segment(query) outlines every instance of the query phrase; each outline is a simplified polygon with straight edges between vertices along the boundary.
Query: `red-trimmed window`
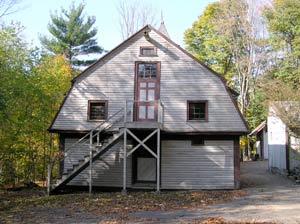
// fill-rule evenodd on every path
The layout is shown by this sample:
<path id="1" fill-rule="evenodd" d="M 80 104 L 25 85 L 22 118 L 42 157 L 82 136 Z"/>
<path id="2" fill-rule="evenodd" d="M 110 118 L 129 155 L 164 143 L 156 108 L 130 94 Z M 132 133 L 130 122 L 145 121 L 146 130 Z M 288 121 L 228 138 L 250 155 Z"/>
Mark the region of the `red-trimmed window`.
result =
<path id="1" fill-rule="evenodd" d="M 88 120 L 103 120 L 107 119 L 107 107 L 108 103 L 107 101 L 97 100 L 89 100 L 88 103 Z"/>
<path id="2" fill-rule="evenodd" d="M 139 78 L 147 79 L 156 78 L 157 74 L 157 63 L 139 63 L 138 66 L 138 72 L 137 70 Z"/>
<path id="3" fill-rule="evenodd" d="M 208 101 L 187 101 L 187 120 L 190 121 L 208 121 Z"/>
<path id="4" fill-rule="evenodd" d="M 145 57 L 150 56 L 157 56 L 157 48 L 155 47 L 140 47 L 140 56 L 147 56 Z"/>

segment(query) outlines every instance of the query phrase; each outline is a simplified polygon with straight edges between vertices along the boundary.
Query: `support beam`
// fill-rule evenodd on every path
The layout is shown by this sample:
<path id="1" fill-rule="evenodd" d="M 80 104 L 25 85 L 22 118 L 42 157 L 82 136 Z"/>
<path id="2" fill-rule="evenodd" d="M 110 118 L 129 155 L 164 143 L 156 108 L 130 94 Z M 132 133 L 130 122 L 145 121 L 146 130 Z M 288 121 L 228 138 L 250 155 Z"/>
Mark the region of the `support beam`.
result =
<path id="1" fill-rule="evenodd" d="M 100 130 L 97 134 L 97 146 L 101 145 L 100 144 Z"/>
<path id="2" fill-rule="evenodd" d="M 157 158 L 157 155 L 146 145 L 136 136 L 128 129 L 127 128 L 127 132 L 137 141 L 139 141 L 137 142 L 141 145 L 150 153 L 156 158 Z M 153 131 L 155 132 L 158 130 Z"/>
<path id="3" fill-rule="evenodd" d="M 127 128 L 124 128 L 124 132 L 123 147 L 123 188 L 122 193 L 126 194 L 126 174 L 127 170 L 126 172 L 127 164 Z"/>
<path id="4" fill-rule="evenodd" d="M 90 150 L 89 155 L 90 159 L 89 164 L 89 193 L 91 196 L 92 190 L 92 159 L 93 161 L 92 157 L 93 141 L 93 133 L 91 130 L 90 135 L 89 150 Z"/>
<path id="5" fill-rule="evenodd" d="M 50 195 L 51 187 L 51 166 L 52 165 L 48 164 L 47 169 L 47 195 L 49 196 Z"/>
<path id="6" fill-rule="evenodd" d="M 127 100 L 124 105 L 124 125 L 127 121 Z"/>
<path id="7" fill-rule="evenodd" d="M 132 149 L 127 155 L 128 156 L 129 156 L 135 151 L 143 144 L 140 143 Z M 154 131 L 143 140 L 142 143 L 144 143 L 149 139 L 156 133 L 157 133 L 157 130 Z"/>
<path id="8" fill-rule="evenodd" d="M 160 129 L 157 129 L 157 190 L 156 190 L 159 194 L 160 190 Z"/>

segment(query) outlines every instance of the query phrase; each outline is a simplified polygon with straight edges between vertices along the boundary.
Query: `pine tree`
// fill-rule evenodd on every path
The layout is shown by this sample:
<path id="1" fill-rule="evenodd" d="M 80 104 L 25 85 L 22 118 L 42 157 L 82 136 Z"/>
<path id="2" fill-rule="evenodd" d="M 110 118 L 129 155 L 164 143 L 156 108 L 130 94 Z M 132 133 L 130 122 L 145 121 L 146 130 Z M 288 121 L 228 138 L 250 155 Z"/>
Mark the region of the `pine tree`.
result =
<path id="1" fill-rule="evenodd" d="M 69 61 L 72 66 L 86 66 L 91 64 L 96 60 L 82 60 L 77 57 L 81 55 L 96 54 L 101 54 L 104 50 L 98 44 L 95 38 L 97 33 L 97 29 L 92 27 L 96 20 L 94 16 L 88 16 L 86 21 L 83 13 L 85 6 L 82 2 L 77 7 L 73 3 L 69 9 L 69 11 L 62 8 L 60 16 L 56 13 L 51 15 L 51 23 L 49 23 L 48 28 L 53 37 L 49 38 L 45 36 L 41 36 L 40 40 L 43 46 L 49 51 L 55 54 L 63 54 Z"/>

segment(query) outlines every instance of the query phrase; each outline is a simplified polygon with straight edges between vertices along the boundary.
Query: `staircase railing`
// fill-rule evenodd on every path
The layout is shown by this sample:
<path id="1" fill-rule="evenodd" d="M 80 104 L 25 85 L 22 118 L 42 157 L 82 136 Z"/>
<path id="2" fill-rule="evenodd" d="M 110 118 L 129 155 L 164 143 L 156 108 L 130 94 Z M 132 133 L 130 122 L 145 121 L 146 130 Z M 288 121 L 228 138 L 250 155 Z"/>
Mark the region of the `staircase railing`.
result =
<path id="1" fill-rule="evenodd" d="M 54 159 L 50 165 L 49 163 L 49 170 L 50 174 L 48 174 L 47 181 L 48 185 L 47 189 L 48 193 L 50 193 L 51 187 L 51 171 L 53 170 L 53 166 L 57 161 L 60 166 L 64 161 L 65 159 L 69 158 L 72 154 L 76 152 L 78 150 L 71 150 L 77 147 L 76 146 L 83 144 L 89 145 L 88 149 L 90 150 L 86 152 L 86 156 L 89 155 L 91 156 L 93 144 L 93 138 L 96 137 L 97 141 L 96 146 L 101 146 L 100 143 L 100 134 L 101 132 L 110 128 L 115 124 L 119 122 L 123 122 L 123 117 L 126 110 L 126 108 L 122 108 L 110 116 L 104 121 L 103 121 L 95 127 L 93 128 L 86 134 L 81 138 L 74 143 L 69 146 L 62 152 L 60 152 L 58 156 L 54 158 Z M 61 178 L 63 174 L 65 169 L 64 164 L 62 168 L 63 169 L 58 170 L 58 178 Z"/>
<path id="2" fill-rule="evenodd" d="M 84 136 L 68 147 L 64 149 L 65 150 L 58 155 L 58 161 L 61 165 L 64 160 L 72 155 L 72 152 L 76 152 L 78 150 L 71 150 L 80 144 L 84 144 L 89 145 L 89 152 L 86 153 L 89 155 L 91 160 L 93 153 L 92 151 L 93 147 L 93 140 L 96 136 L 96 146 L 100 146 L 100 135 L 102 131 L 107 130 L 117 123 L 120 122 L 120 123 L 133 122 L 134 120 L 134 114 L 135 104 L 139 101 L 127 100 L 125 103 L 124 107 L 119 110 L 110 116 L 104 121 L 103 121 L 95 127 L 88 131 Z M 150 101 L 157 103 L 157 122 L 163 124 L 164 110 L 163 105 L 160 100 Z M 50 192 L 51 180 L 48 180 L 49 184 L 47 191 Z M 51 171 L 48 175 L 48 179 L 51 177 Z M 64 172 L 65 167 L 63 165 L 63 170 L 58 170 Z M 61 177 L 62 173 L 59 173 L 59 177 Z M 119 115 L 118 119 L 114 119 Z M 50 171 L 53 168 L 50 166 Z M 52 166 L 55 164 L 52 162 Z M 56 158 L 55 160 L 53 162 L 55 162 Z"/>
<path id="3" fill-rule="evenodd" d="M 92 129 L 85 135 L 77 141 L 63 151 L 65 153 L 64 157 L 68 156 L 67 152 L 79 144 L 83 142 L 84 143 L 86 143 L 90 140 L 86 138 L 92 133 L 93 134 L 92 138 L 96 137 L 97 135 L 97 146 L 99 143 L 99 137 L 100 133 L 104 130 L 106 130 L 113 126 L 113 124 L 117 123 L 122 121 L 122 117 L 114 122 L 111 122 L 113 118 L 114 118 L 118 115 L 123 111 L 124 111 L 124 122 L 133 122 L 134 120 L 134 116 L 133 118 L 134 112 L 134 104 L 138 102 L 139 101 L 130 100 L 126 100 L 126 102 L 125 107 L 122 108 L 110 116 L 109 117 L 94 128 Z M 164 108 L 162 103 L 160 99 L 155 101 L 150 101 L 157 103 L 158 116 L 157 120 L 159 123 L 163 123 L 164 112 Z M 108 125 L 104 127 L 103 127 L 106 123 Z"/>
<path id="4" fill-rule="evenodd" d="M 86 143 L 90 140 L 86 138 L 89 137 L 92 132 L 93 136 L 93 139 L 96 135 L 97 136 L 97 144 L 99 143 L 98 141 L 100 140 L 98 137 L 98 136 L 103 130 L 107 130 L 108 129 L 114 124 L 121 120 L 118 120 L 114 122 L 109 122 L 124 110 L 124 108 L 122 108 L 116 112 L 107 119 L 103 121 L 98 125 L 94 128 L 92 129 L 85 135 L 77 141 L 70 146 L 65 149 L 64 152 L 65 153 L 64 157 L 65 157 L 69 154 L 66 154 L 68 151 L 72 149 L 76 146 L 81 143 Z M 108 126 L 103 127 L 106 123 Z M 95 132 L 97 133 L 94 133 Z"/>
<path id="5" fill-rule="evenodd" d="M 137 103 L 142 102 L 140 101 L 132 100 L 127 100 L 125 105 L 124 108 L 126 108 L 127 113 L 124 116 L 124 122 L 133 122 L 134 120 L 134 115 L 135 107 Z M 153 103 L 157 105 L 157 122 L 163 124 L 164 112 L 164 107 L 161 101 L 162 100 L 155 100 L 153 101 L 142 101 L 143 102 Z M 130 116 L 127 115 L 129 114 Z"/>

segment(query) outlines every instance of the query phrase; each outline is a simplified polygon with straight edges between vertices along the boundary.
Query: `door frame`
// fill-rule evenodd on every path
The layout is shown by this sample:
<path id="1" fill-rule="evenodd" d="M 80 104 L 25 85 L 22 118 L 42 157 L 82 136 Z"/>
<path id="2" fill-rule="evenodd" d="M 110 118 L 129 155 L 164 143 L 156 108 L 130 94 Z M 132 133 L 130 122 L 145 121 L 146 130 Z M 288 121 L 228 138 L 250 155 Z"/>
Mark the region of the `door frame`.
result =
<path id="1" fill-rule="evenodd" d="M 155 64 L 157 65 L 156 84 L 157 85 L 156 90 L 155 96 L 156 100 L 159 100 L 160 98 L 160 84 L 161 66 L 161 62 L 159 61 L 136 61 L 135 64 L 135 68 L 134 87 L 134 117 L 133 115 L 134 121 L 150 121 L 152 121 L 147 119 L 143 120 L 142 119 L 140 120 L 138 118 L 138 106 L 137 101 L 139 97 L 138 89 L 139 91 L 138 84 L 139 84 L 138 79 L 138 65 L 141 64 L 147 64 L 147 63 L 151 64 Z M 157 121 L 158 117 L 157 110 L 158 112 L 158 105 L 156 101 L 155 104 L 155 116 L 154 121 Z"/>
<path id="2" fill-rule="evenodd" d="M 150 155 L 138 155 L 134 153 L 133 152 L 132 163 L 132 184 L 139 183 L 156 183 L 157 179 L 157 168 L 155 164 L 155 180 L 139 180 L 138 177 L 138 159 L 141 158 L 150 158 L 155 160 L 156 163 L 156 158 Z M 140 150 L 144 150 L 146 149 L 142 149 Z"/>

